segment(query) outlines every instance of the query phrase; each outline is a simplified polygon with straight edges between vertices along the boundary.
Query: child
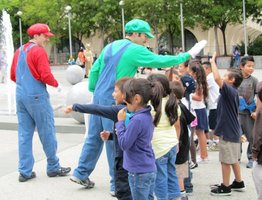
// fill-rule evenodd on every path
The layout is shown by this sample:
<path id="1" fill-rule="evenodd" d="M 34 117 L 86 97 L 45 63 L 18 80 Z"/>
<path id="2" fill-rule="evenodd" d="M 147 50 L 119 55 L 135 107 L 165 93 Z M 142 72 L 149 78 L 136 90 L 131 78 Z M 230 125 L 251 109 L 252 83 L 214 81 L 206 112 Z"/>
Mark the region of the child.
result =
<path id="1" fill-rule="evenodd" d="M 190 112 L 195 114 L 195 111 L 193 110 L 191 105 L 190 94 L 194 92 L 196 88 L 196 84 L 194 79 L 193 78 L 189 73 L 189 65 L 188 67 L 189 62 L 187 61 L 179 65 L 178 70 L 181 77 L 180 79 L 185 89 L 184 93 L 184 97 L 180 100 L 181 104 L 185 105 L 186 107 Z M 198 165 L 196 161 L 196 146 L 194 142 L 194 130 L 195 128 L 191 126 L 188 126 L 190 130 L 190 156 L 191 154 L 190 161 L 190 165 L 188 173 L 189 177 L 184 179 L 184 186 L 187 194 L 193 193 L 192 174 L 191 169 L 195 169 Z M 196 117 L 195 120 L 193 121 L 196 121 Z"/>
<path id="2" fill-rule="evenodd" d="M 211 60 L 210 60 L 214 77 L 216 82 L 220 88 L 220 96 L 218 101 L 217 110 L 217 124 L 215 130 L 215 135 L 219 136 L 219 161 L 221 162 L 223 183 L 219 185 L 214 186 L 211 190 L 211 195 L 224 196 L 231 195 L 231 190 L 243 190 L 245 187 L 244 182 L 242 181 L 239 162 L 240 156 L 240 143 L 241 129 L 240 124 L 238 120 L 238 115 L 239 99 L 237 89 L 240 85 L 243 79 L 243 77 L 240 71 L 236 69 L 228 69 L 224 76 L 223 81 L 220 76 L 215 62 L 216 54 L 215 52 Z M 235 179 L 230 186 L 230 167 L 232 167 L 235 177 Z"/>
<path id="3" fill-rule="evenodd" d="M 192 108 L 195 110 L 197 119 L 197 124 L 195 128 L 195 131 L 198 138 L 200 153 L 200 158 L 198 159 L 198 163 L 206 163 L 207 160 L 208 162 L 208 155 L 206 146 L 207 142 L 205 132 L 209 131 L 208 130 L 208 124 L 205 100 L 207 98 L 208 94 L 207 82 L 204 70 L 199 61 L 192 61 L 189 65 L 189 70 L 191 75 L 196 81 L 196 88 L 195 93 L 191 95 L 192 101 Z"/>
<path id="4" fill-rule="evenodd" d="M 155 155 L 153 151 L 151 142 L 153 134 L 154 128 L 158 123 L 160 119 L 161 109 L 161 98 L 162 100 L 161 92 L 162 86 L 158 83 L 152 83 L 145 79 L 137 78 L 139 79 L 129 79 L 124 85 L 124 98 L 128 108 L 119 111 L 118 116 L 118 122 L 116 123 L 119 145 L 124 152 L 124 161 L 123 166 L 128 172 L 128 180 L 133 200 L 153 200 L 154 198 L 153 192 L 156 175 Z M 125 124 L 126 112 L 128 111 L 134 113 L 127 126 Z M 156 113 L 153 120 L 150 112 L 151 108 L 148 104 L 150 99 Z"/>
<path id="5" fill-rule="evenodd" d="M 75 111 L 83 113 L 89 113 L 98 115 L 112 120 L 117 123 L 117 115 L 119 111 L 126 106 L 123 101 L 123 86 L 126 81 L 130 79 L 129 77 L 125 77 L 118 80 L 115 84 L 114 92 L 112 94 L 115 100 L 117 105 L 110 106 L 106 106 L 94 104 L 85 104 L 83 105 L 79 104 L 75 104 L 72 106 L 67 106 L 64 111 L 68 113 L 72 111 Z M 115 133 L 109 133 L 108 131 L 104 131 L 100 133 L 102 141 L 103 140 L 113 139 L 115 144 L 115 194 L 110 195 L 116 196 L 119 200 L 123 199 L 124 200 L 132 200 L 130 189 L 128 182 L 128 176 L 127 172 L 123 167 L 123 152 L 119 147 L 117 138 Z M 86 187 L 94 187 L 94 183 L 88 179 L 85 183 L 76 177 L 72 176 L 70 180 L 75 182 Z"/>
<path id="6" fill-rule="evenodd" d="M 181 110 L 180 123 L 180 127 L 179 148 L 179 152 L 178 152 L 175 164 L 176 164 L 176 170 L 178 178 L 181 195 L 181 200 L 186 200 L 188 199 L 186 195 L 184 180 L 185 178 L 189 178 L 189 174 L 190 174 L 188 162 L 189 158 L 190 136 L 189 137 L 190 132 L 188 127 L 195 118 L 195 117 L 187 108 L 184 104 L 179 101 L 179 106 Z M 171 84 L 171 90 L 174 90 L 175 96 L 176 94 L 177 99 L 181 100 L 183 98 L 185 90 L 181 82 L 179 81 L 173 81 Z"/>
<path id="7" fill-rule="evenodd" d="M 252 131 L 254 124 L 254 120 L 252 117 L 252 113 L 255 113 L 256 108 L 255 97 L 256 91 L 256 87 L 258 80 L 254 77 L 251 75 L 253 74 L 255 65 L 253 56 L 246 56 L 241 59 L 240 68 L 241 71 L 243 76 L 243 80 L 241 84 L 238 89 L 238 93 L 240 98 L 239 117 L 239 118 L 243 133 L 246 137 L 249 143 L 247 150 L 247 154 L 248 162 L 246 166 L 248 168 L 252 168 L 253 164 L 252 157 L 252 148 L 253 140 Z"/>
<path id="8" fill-rule="evenodd" d="M 258 199 L 262 199 L 262 117 L 262 109 L 261 105 L 256 114 L 256 118 L 255 123 L 253 130 L 253 135 L 254 137 L 252 151 L 252 156 L 254 161 L 253 166 L 253 178 L 255 185 L 258 197 Z M 262 82 L 259 82 L 257 85 L 257 95 L 260 102 L 262 101 Z"/>
<path id="9" fill-rule="evenodd" d="M 204 68 L 207 80 L 208 88 L 208 94 L 207 103 L 209 112 L 208 116 L 209 128 L 208 140 L 209 138 L 208 145 L 210 150 L 217 150 L 218 145 L 218 138 L 213 134 L 216 126 L 217 110 L 217 103 L 219 95 L 219 87 L 215 81 L 214 78 L 211 67 L 211 63 L 208 61 L 203 63 L 202 64 L 203 68 Z"/>
<path id="10" fill-rule="evenodd" d="M 180 199 L 180 190 L 178 180 L 176 173 L 176 168 L 175 163 L 177 154 L 178 146 L 178 140 L 180 133 L 180 122 L 179 118 L 181 113 L 177 100 L 174 90 L 171 90 L 169 82 L 166 76 L 162 74 L 152 74 L 146 79 L 153 83 L 160 83 L 163 89 L 161 96 L 163 97 L 161 100 L 161 117 L 157 127 L 155 128 L 152 140 L 152 144 L 156 159 L 157 174 L 156 175 L 155 189 L 154 189 L 157 199 Z"/>

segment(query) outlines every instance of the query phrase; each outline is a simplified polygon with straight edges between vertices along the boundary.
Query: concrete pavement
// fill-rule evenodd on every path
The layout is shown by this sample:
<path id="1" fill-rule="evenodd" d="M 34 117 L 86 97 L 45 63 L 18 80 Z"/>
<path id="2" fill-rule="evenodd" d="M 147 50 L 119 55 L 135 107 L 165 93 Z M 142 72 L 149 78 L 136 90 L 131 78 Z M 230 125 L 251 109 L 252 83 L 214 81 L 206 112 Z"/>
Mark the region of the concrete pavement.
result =
<path id="1" fill-rule="evenodd" d="M 7 127 L 14 126 L 16 118 L 15 114 L 6 114 L 6 103 L 3 97 L 4 93 L 1 91 L 6 91 L 2 83 L 0 86 L 0 133 L 1 137 L 0 142 L 1 151 L 0 152 L 1 167 L 0 174 L 0 200 L 75 200 L 110 200 L 115 198 L 111 197 L 109 193 L 109 179 L 108 170 L 105 152 L 103 151 L 95 170 L 90 177 L 97 185 L 92 189 L 86 189 L 70 181 L 69 176 L 65 177 L 49 178 L 46 175 L 46 160 L 37 134 L 35 134 L 34 141 L 34 147 L 35 165 L 34 170 L 37 174 L 37 178 L 24 183 L 18 183 L 17 163 L 18 159 L 17 151 L 17 132 L 14 128 L 8 129 L 3 125 L 7 123 L 9 117 L 11 122 Z M 209 184 L 221 183 L 221 169 L 218 160 L 218 152 L 208 151 L 210 161 L 206 164 L 202 164 L 197 168 L 193 170 L 193 178 L 194 190 L 193 195 L 188 198 L 191 200 L 221 199 L 242 200 L 256 200 L 256 193 L 252 178 L 252 170 L 245 168 L 247 160 L 245 155 L 247 144 L 246 142 L 244 145 L 241 167 L 242 176 L 247 188 L 245 192 L 233 192 L 231 197 L 215 197 L 210 195 L 210 191 Z M 84 139 L 84 131 L 76 135 L 74 131 L 65 133 L 57 130 L 58 148 L 58 155 L 63 166 L 71 166 L 73 170 L 77 165 L 78 160 L 82 147 Z M 54 108 L 64 104 L 66 93 L 72 87 L 64 78 L 65 68 L 60 69 L 54 68 L 53 70 L 54 74 L 62 85 L 64 89 L 64 93 L 58 93 L 54 90 L 51 90 L 50 95 L 51 101 Z M 56 121 L 60 121 L 61 125 L 65 126 L 71 122 L 73 127 L 79 125 L 77 122 L 59 111 L 56 115 Z M 257 70 L 255 76 L 262 80 L 262 70 Z M 231 180 L 233 180 L 233 174 L 231 174 Z M 83 131 L 85 129 L 82 124 Z"/>

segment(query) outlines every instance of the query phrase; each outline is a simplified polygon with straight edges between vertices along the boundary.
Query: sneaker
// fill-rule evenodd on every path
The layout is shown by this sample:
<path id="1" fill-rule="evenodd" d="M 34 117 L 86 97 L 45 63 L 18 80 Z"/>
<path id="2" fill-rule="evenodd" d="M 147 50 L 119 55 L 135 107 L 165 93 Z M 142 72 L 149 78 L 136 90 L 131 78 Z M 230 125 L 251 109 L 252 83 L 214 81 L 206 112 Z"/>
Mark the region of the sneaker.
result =
<path id="1" fill-rule="evenodd" d="M 191 168 L 189 169 L 194 169 L 198 167 L 198 164 L 193 162 L 191 162 L 189 166 Z"/>
<path id="2" fill-rule="evenodd" d="M 239 182 L 238 183 L 235 179 L 231 185 L 230 184 L 231 190 L 236 191 L 244 191 L 245 189 L 245 185 L 243 181 Z"/>
<path id="3" fill-rule="evenodd" d="M 222 184 L 217 187 L 212 189 L 211 190 L 211 195 L 218 196 L 230 196 L 231 194 L 231 189 L 229 185 L 228 187 Z"/>
<path id="4" fill-rule="evenodd" d="M 116 197 L 115 191 L 111 191 L 109 192 L 112 197 Z"/>
<path id="5" fill-rule="evenodd" d="M 66 176 L 71 170 L 71 168 L 69 167 L 64 168 L 66 167 L 60 167 L 57 171 L 51 172 L 47 172 L 47 176 L 51 177 L 62 176 Z"/>
<path id="6" fill-rule="evenodd" d="M 216 188 L 220 186 L 219 184 L 213 184 L 209 186 L 211 187 L 209 188 L 213 189 Z"/>
<path id="7" fill-rule="evenodd" d="M 203 159 L 199 157 L 197 159 L 197 163 L 200 164 L 207 164 L 209 160 L 208 157 L 207 157 Z"/>
<path id="8" fill-rule="evenodd" d="M 81 185 L 87 188 L 93 188 L 95 185 L 95 183 L 88 178 L 85 180 L 81 180 L 78 178 L 74 176 L 71 176 L 70 179 L 71 181 Z"/>
<path id="9" fill-rule="evenodd" d="M 20 173 L 19 178 L 19 182 L 25 182 L 36 177 L 36 173 L 34 172 L 32 172 L 31 176 L 28 177 L 23 175 L 23 174 Z"/>
<path id="10" fill-rule="evenodd" d="M 251 160 L 249 160 L 246 166 L 246 168 L 251 168 L 249 169 L 253 168 L 253 161 Z"/>

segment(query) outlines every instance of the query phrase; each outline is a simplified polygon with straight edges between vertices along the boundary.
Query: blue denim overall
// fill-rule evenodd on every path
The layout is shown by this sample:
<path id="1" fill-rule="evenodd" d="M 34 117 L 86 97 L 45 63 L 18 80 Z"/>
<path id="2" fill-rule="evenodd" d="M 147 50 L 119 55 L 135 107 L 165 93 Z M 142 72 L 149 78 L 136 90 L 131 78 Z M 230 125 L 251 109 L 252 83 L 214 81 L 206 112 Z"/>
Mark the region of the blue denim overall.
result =
<path id="1" fill-rule="evenodd" d="M 100 137 L 100 131 L 106 130 L 112 132 L 113 126 L 114 126 L 113 121 L 96 115 L 91 115 L 89 123 L 88 135 L 83 146 L 79 161 L 78 166 L 74 171 L 73 175 L 78 178 L 82 180 L 86 180 L 93 171 L 102 151 L 104 142 Z M 105 50 L 104 57 L 105 65 L 98 79 L 94 93 L 93 100 L 93 104 L 107 105 L 111 105 L 116 104 L 112 96 L 116 79 L 116 72 L 118 63 L 122 55 L 131 42 L 128 41 L 128 43 L 124 42 L 122 46 L 113 56 L 112 43 Z M 109 173 L 111 177 L 110 184 L 110 191 L 115 191 L 114 180 L 114 160 L 115 156 L 114 149 L 114 145 L 113 141 L 105 141 L 107 156 L 109 167 Z"/>
<path id="2" fill-rule="evenodd" d="M 31 73 L 28 65 L 26 59 L 28 51 L 36 44 L 31 44 L 26 50 L 22 50 L 24 46 L 20 47 L 19 54 L 18 62 L 16 70 L 16 102 L 18 121 L 18 132 L 19 154 L 19 173 L 27 177 L 31 176 L 32 171 L 34 164 L 34 159 L 32 151 L 32 140 L 34 133 L 36 127 L 37 129 L 42 146 L 47 158 L 47 172 L 51 172 L 56 171 L 60 168 L 59 161 L 58 157 L 56 156 L 57 146 L 57 142 L 55 133 L 54 118 L 53 110 L 51 106 L 48 93 L 46 89 L 46 85 L 39 81 L 35 79 Z"/>

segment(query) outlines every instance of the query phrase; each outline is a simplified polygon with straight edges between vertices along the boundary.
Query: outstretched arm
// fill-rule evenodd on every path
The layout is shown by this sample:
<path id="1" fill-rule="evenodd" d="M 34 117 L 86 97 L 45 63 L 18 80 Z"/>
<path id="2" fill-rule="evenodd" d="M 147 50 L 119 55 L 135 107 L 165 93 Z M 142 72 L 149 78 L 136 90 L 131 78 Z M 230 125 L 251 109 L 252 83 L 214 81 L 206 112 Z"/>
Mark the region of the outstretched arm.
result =
<path id="1" fill-rule="evenodd" d="M 214 75 L 214 78 L 219 87 L 221 88 L 223 84 L 223 81 L 220 75 L 215 61 L 216 59 L 216 52 L 214 52 L 212 57 L 210 61 L 213 75 Z"/>
<path id="2" fill-rule="evenodd" d="M 64 111 L 69 114 L 70 110 L 71 111 L 74 111 L 82 113 L 87 113 L 101 116 L 112 120 L 115 122 L 119 121 L 117 119 L 117 117 L 118 111 L 122 109 L 126 105 L 107 106 L 100 105 L 94 104 L 75 104 L 72 106 L 67 107 Z M 69 111 L 68 113 L 65 111 Z"/>

